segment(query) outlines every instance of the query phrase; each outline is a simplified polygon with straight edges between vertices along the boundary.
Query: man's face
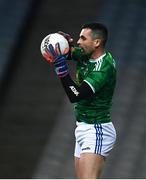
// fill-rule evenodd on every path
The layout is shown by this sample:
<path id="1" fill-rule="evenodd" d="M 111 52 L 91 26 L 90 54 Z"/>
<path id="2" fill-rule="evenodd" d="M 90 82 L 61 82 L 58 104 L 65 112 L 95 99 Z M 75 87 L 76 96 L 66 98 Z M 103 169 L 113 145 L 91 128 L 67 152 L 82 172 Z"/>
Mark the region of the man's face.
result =
<path id="1" fill-rule="evenodd" d="M 90 55 L 91 56 L 94 52 L 95 51 L 97 46 L 96 41 L 98 40 L 93 40 L 92 37 L 92 33 L 91 29 L 86 28 L 81 30 L 79 40 L 78 39 L 77 43 L 79 46 L 80 47 L 85 51 L 83 52 L 87 55 Z"/>

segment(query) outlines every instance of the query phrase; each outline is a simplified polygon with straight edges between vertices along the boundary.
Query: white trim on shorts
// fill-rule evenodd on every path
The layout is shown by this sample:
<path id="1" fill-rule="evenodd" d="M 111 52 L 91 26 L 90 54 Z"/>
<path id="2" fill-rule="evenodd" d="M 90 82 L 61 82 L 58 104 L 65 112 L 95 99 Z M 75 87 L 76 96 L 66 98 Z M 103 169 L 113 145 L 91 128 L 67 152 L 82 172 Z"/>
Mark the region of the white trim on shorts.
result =
<path id="1" fill-rule="evenodd" d="M 116 139 L 116 132 L 112 122 L 107 123 L 91 124 L 87 124 L 83 122 L 76 122 L 77 126 L 75 130 L 76 143 L 75 148 L 74 156 L 79 157 L 81 153 L 93 153 L 101 155 L 105 157 L 109 155 L 109 153 L 112 149 L 115 143 Z"/>

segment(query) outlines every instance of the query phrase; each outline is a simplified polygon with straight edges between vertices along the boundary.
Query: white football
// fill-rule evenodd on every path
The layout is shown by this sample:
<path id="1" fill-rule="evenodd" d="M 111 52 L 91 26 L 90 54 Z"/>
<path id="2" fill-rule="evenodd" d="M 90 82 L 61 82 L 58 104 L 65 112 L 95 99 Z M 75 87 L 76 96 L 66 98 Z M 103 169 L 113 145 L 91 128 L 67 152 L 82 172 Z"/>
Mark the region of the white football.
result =
<path id="1" fill-rule="evenodd" d="M 69 50 L 69 46 L 68 42 L 63 35 L 62 35 L 58 33 L 53 33 L 48 35 L 42 40 L 40 50 L 41 48 L 41 52 L 44 58 L 50 62 L 54 62 L 54 60 L 50 52 L 49 51 L 48 45 L 51 44 L 52 44 L 52 45 L 54 48 L 55 49 L 56 42 L 57 43 L 59 43 L 61 54 L 65 55 L 68 54 Z"/>

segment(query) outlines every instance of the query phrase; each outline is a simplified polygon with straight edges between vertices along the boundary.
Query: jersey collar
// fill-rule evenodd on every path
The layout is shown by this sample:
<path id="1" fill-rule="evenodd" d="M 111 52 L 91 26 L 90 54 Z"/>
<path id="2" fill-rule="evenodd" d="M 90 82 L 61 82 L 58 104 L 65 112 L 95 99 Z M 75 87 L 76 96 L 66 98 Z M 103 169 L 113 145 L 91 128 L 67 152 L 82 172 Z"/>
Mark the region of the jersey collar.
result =
<path id="1" fill-rule="evenodd" d="M 89 61 L 92 63 L 98 62 L 100 60 L 107 54 L 105 53 L 96 59 L 90 59 Z"/>

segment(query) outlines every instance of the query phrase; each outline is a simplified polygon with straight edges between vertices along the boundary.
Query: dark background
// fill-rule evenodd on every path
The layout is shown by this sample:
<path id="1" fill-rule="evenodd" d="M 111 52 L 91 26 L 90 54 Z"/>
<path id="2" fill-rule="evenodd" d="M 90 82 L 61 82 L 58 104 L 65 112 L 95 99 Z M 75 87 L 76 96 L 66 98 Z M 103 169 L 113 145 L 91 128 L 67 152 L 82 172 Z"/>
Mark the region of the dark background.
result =
<path id="1" fill-rule="evenodd" d="M 145 51 L 146 43 L 146 0 L 98 0 L 86 1 L 80 0 L 76 1 L 36 0 L 0 0 L 0 178 L 17 178 L 21 179 L 34 178 L 46 179 L 55 178 L 75 178 L 73 166 L 74 136 L 75 119 L 72 110 L 72 106 L 69 102 L 53 69 L 42 57 L 40 53 L 40 44 L 42 40 L 47 34 L 60 30 L 70 33 L 76 41 L 83 23 L 93 21 L 99 21 L 106 24 L 110 33 L 107 49 L 112 52 L 117 62 L 118 76 L 118 80 L 116 90 L 114 97 L 112 113 L 113 121 L 116 127 L 118 138 L 114 149 L 107 160 L 102 176 L 102 178 L 139 178 L 146 178 L 146 173 L 145 169 L 146 165 L 146 139 L 146 84 L 145 80 L 146 74 L 146 55 Z M 74 64 L 70 63 L 70 69 L 72 74 L 74 74 Z"/>

